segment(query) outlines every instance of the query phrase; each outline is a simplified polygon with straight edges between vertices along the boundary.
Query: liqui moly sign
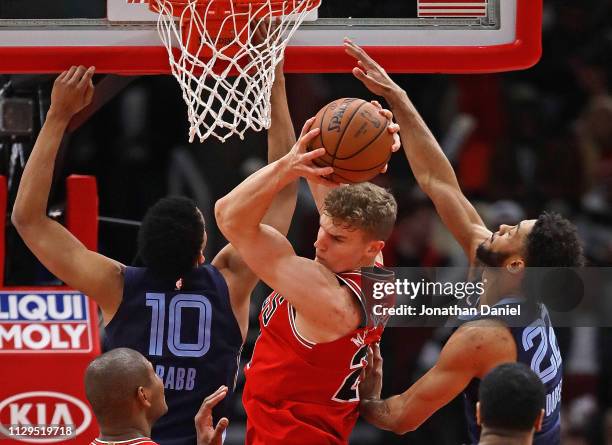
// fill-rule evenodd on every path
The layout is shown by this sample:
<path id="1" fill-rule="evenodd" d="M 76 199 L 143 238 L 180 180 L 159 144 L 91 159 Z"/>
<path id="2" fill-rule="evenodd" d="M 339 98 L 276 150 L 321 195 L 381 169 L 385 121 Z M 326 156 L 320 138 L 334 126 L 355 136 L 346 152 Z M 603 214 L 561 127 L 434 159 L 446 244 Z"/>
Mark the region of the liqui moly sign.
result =
<path id="1" fill-rule="evenodd" d="M 75 292 L 28 292 L 2 291 L 0 295 L 0 354 L 11 353 L 36 352 L 40 353 L 81 352 L 92 352 L 91 321 L 87 299 L 83 294 Z"/>

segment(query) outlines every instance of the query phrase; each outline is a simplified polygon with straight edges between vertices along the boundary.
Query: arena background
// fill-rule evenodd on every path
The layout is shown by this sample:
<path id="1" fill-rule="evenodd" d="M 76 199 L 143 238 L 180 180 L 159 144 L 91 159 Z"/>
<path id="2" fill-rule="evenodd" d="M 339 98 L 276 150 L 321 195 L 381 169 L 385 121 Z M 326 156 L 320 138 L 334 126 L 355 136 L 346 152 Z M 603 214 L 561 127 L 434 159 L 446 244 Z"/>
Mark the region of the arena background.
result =
<path id="1" fill-rule="evenodd" d="M 543 59 L 528 71 L 490 75 L 394 75 L 394 79 L 407 91 L 453 161 L 463 190 L 484 214 L 490 228 L 535 216 L 543 210 L 556 210 L 573 220 L 579 227 L 590 265 L 601 266 L 612 264 L 612 99 L 610 92 L 612 44 L 612 0 L 550 0 L 545 2 Z M 51 204 L 61 210 L 64 201 L 63 178 L 72 173 L 96 175 L 100 194 L 100 215 L 139 221 L 148 207 L 164 194 L 186 194 L 195 198 L 206 215 L 209 239 L 206 253 L 209 259 L 226 243 L 216 229 L 212 215 L 212 204 L 265 161 L 266 134 L 250 134 L 246 140 L 231 139 L 223 145 L 212 139 L 203 144 L 187 144 L 184 105 L 173 78 L 157 76 L 137 79 L 72 136 L 61 152 Z M 557 330 L 564 358 L 563 445 L 612 444 L 612 329 L 568 328 Z M 386 249 L 386 263 L 391 266 L 445 266 L 464 265 L 463 255 L 441 224 L 431 204 L 417 188 L 403 153 L 395 154 L 387 174 L 376 181 L 393 190 L 401 206 L 396 230 Z M 403 391 L 433 364 L 447 334 L 441 329 L 392 329 L 386 331 L 382 344 L 384 363 L 384 395 Z M 296 129 L 326 103 L 341 96 L 374 99 L 351 75 L 286 75 L 290 108 Z M 459 398 L 428 420 L 418 431 L 399 437 L 359 423 L 350 442 L 356 444 L 455 444 L 464 441 L 463 404 Z M 54 282 L 23 245 L 12 227 L 8 227 L 6 285 L 35 285 Z M 307 189 L 302 187 L 290 237 L 299 254 L 312 257 L 318 218 Z M 129 264 L 135 255 L 137 226 L 100 223 L 100 252 Z M 257 314 L 267 290 L 261 285 L 253 295 L 249 338 L 241 358 L 248 361 L 258 329 Z M 245 417 L 238 394 L 226 444 L 242 443 Z M 354 4 L 364 16 L 375 16 L 374 2 L 358 1 Z M 0 174 L 8 174 L 11 165 L 10 150 L 1 150 Z M 18 182 L 14 181 L 9 191 L 9 209 L 14 199 Z M 474 127 L 466 139 L 458 129 Z M 241 372 L 238 387 L 245 383 Z M 32 148 L 26 140 L 26 153 Z"/>

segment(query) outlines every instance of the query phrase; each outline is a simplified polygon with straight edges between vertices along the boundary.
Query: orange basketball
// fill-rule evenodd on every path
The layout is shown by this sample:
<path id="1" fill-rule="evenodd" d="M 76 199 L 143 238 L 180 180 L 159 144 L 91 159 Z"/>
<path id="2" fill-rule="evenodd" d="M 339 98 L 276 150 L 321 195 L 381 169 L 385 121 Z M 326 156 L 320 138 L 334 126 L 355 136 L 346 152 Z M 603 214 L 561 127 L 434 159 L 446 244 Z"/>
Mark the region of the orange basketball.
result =
<path id="1" fill-rule="evenodd" d="M 391 149 L 394 142 L 393 137 L 387 130 L 389 123 L 387 119 L 379 113 L 378 108 L 365 100 L 354 98 L 343 98 L 332 102 L 319 111 L 311 128 L 320 128 L 321 132 L 310 145 L 309 150 L 324 147 L 327 153 L 313 162 L 320 167 L 331 166 L 335 169 L 328 179 L 340 183 L 356 183 L 368 181 L 378 175 L 391 156 Z"/>

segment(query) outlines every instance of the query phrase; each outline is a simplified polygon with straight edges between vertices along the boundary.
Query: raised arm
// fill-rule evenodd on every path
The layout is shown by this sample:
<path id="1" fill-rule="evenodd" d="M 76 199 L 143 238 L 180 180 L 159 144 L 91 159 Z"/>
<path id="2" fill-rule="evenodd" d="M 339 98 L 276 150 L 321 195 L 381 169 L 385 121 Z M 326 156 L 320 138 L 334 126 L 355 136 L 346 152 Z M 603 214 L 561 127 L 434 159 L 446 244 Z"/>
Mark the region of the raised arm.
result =
<path id="1" fill-rule="evenodd" d="M 65 131 L 72 117 L 91 102 L 94 90 L 92 79 L 94 68 L 74 67 L 64 72 L 54 82 L 51 100 L 51 106 L 22 176 L 11 218 L 14 226 L 28 247 L 47 269 L 69 286 L 86 294 L 95 300 L 102 310 L 105 322 L 109 321 L 115 313 L 121 301 L 123 289 L 123 267 L 120 263 L 89 250 L 64 227 L 47 216 L 47 205 L 56 157 Z"/>
<path id="2" fill-rule="evenodd" d="M 353 73 L 372 92 L 385 98 L 402 130 L 400 135 L 404 149 L 414 175 L 420 187 L 432 200 L 441 219 L 462 246 L 472 263 L 477 245 L 491 235 L 477 212 L 461 191 L 453 168 L 431 132 L 406 94 L 388 75 L 385 70 L 367 55 L 364 50 L 347 39 L 344 44 L 347 53 L 357 59 L 359 67 L 354 68 Z"/>
<path id="3" fill-rule="evenodd" d="M 367 380 L 381 377 L 381 369 L 370 371 L 360 389 L 368 388 L 373 393 L 361 394 L 360 413 L 367 421 L 380 428 L 400 434 L 415 430 L 435 412 L 447 404 L 464 390 L 473 378 L 482 378 L 491 370 L 499 364 L 516 361 L 516 349 L 509 330 L 503 326 L 493 326 L 488 320 L 479 325 L 462 327 L 453 334 L 443 349 L 436 365 L 407 390 L 403 393 L 383 400 L 379 398 L 381 386 Z M 374 348 L 374 366 L 382 367 L 378 347 Z"/>
<path id="4" fill-rule="evenodd" d="M 286 93 L 285 79 L 283 71 L 284 62 L 280 61 L 275 70 L 275 80 L 272 88 L 271 99 L 271 124 L 268 134 L 268 164 L 272 163 L 280 159 L 287 154 L 296 143 L 296 136 L 290 114 Z M 284 235 L 288 234 L 297 200 L 297 182 L 294 181 L 283 188 L 275 198 L 263 219 L 263 222 L 275 228 Z"/>
<path id="5" fill-rule="evenodd" d="M 286 298 L 302 316 L 329 333 L 339 332 L 355 319 L 359 321 L 359 314 L 352 313 L 353 307 L 346 305 L 346 300 L 341 293 L 348 292 L 340 286 L 333 273 L 320 264 L 308 259 L 297 256 L 288 240 L 277 230 L 262 221 L 265 213 L 278 193 L 289 184 L 294 182 L 301 176 L 325 182 L 321 177 L 333 173 L 332 167 L 318 168 L 312 165 L 312 160 L 324 154 L 323 148 L 306 153 L 307 144 L 318 134 L 318 129 L 309 131 L 313 118 L 306 122 L 301 137 L 288 155 L 253 174 L 226 196 L 216 203 L 215 213 L 220 230 L 239 252 L 246 263 L 263 281 Z"/>
<path id="6" fill-rule="evenodd" d="M 229 244 L 213 258 L 212 264 L 219 269 L 227 282 L 233 311 L 239 323 L 244 339 L 247 334 L 250 303 L 250 296 L 258 280 L 257 276 L 247 265 L 240 254 L 232 244 Z M 272 89 L 271 102 L 272 120 L 268 135 L 268 162 L 272 163 L 288 153 L 295 143 L 296 138 L 288 107 L 282 60 L 277 66 L 275 72 L 275 79 Z M 293 182 L 284 187 L 274 199 L 263 219 L 264 224 L 268 224 L 284 235 L 288 233 L 297 200 L 297 183 Z"/>

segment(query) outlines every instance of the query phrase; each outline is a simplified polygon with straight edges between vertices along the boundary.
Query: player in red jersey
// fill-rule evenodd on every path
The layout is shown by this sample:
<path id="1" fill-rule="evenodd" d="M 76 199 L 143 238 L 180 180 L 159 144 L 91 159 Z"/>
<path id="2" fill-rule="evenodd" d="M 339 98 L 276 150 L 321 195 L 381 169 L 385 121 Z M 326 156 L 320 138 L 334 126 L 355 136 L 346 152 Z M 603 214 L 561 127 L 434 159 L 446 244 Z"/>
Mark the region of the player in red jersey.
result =
<path id="1" fill-rule="evenodd" d="M 100 429 L 100 437 L 93 440 L 89 445 L 159 445 L 150 438 L 152 425 L 168 411 L 165 399 L 163 382 L 155 372 L 151 363 L 140 352 L 127 348 L 117 348 L 103 354 L 92 361 L 85 372 L 85 389 L 87 398 L 91 405 Z M 205 399 L 195 419 L 197 435 L 197 445 L 222 445 L 222 436 L 228 424 L 228 418 L 221 418 L 215 428 L 212 424 L 212 409 L 226 396 L 228 388 L 223 386 Z"/>
<path id="2" fill-rule="evenodd" d="M 310 130 L 312 119 L 306 122 L 300 138 L 289 154 L 252 175 L 217 203 L 215 210 L 218 226 L 253 271 L 275 291 L 264 302 L 260 316 L 261 335 L 257 341 L 251 361 L 245 370 L 246 380 L 243 401 L 248 416 L 246 443 L 271 445 L 280 444 L 346 444 L 358 416 L 358 385 L 368 346 L 380 339 L 382 328 L 368 315 L 361 286 L 363 277 L 359 268 L 383 265 L 381 251 L 394 226 L 397 210 L 395 198 L 383 188 L 367 183 L 334 187 L 322 178 L 334 171 L 331 167 L 316 168 L 311 161 L 325 153 L 324 148 L 306 153 L 306 146 L 318 135 L 319 129 Z M 262 223 L 262 217 L 277 193 L 301 176 L 308 179 L 320 212 L 320 227 L 315 245 L 316 260 L 298 257 L 287 239 L 276 230 Z M 372 268 L 372 279 L 389 279 L 389 273 L 379 268 Z M 388 130 L 395 133 L 400 129 L 393 123 Z M 400 148 L 397 140 L 393 150 Z M 388 118 L 390 112 L 381 110 Z"/>

